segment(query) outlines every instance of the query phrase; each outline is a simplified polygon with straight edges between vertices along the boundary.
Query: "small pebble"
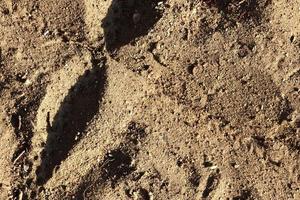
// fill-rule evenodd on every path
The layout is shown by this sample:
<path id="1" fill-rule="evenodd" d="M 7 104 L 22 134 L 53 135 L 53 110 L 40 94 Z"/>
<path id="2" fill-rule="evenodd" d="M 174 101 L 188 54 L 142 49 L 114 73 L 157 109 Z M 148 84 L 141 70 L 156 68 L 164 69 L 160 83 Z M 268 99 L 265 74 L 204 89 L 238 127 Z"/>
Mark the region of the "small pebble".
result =
<path id="1" fill-rule="evenodd" d="M 136 12 L 135 14 L 134 12 L 133 19 L 134 24 L 136 24 L 140 22 L 141 16 L 140 14 Z"/>

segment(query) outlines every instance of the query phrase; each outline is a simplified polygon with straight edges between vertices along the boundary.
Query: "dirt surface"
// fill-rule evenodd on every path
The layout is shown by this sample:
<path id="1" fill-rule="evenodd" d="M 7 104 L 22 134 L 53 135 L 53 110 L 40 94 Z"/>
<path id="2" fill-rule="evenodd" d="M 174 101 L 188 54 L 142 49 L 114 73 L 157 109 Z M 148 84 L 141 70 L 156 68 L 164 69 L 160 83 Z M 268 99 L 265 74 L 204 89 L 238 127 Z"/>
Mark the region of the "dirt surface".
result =
<path id="1" fill-rule="evenodd" d="M 277 0 L 99 0 L 0 0 L 0 199 L 56 199 L 155 200 L 226 199 L 239 200 L 262 199 L 295 200 L 300 199 L 300 52 L 300 1 Z"/>

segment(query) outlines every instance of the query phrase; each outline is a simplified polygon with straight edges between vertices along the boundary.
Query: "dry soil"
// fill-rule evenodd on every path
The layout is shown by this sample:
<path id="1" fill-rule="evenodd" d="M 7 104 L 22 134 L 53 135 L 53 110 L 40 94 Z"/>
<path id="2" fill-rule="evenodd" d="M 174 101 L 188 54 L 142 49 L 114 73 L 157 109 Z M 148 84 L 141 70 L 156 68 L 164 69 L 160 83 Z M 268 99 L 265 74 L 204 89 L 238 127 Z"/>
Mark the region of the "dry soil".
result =
<path id="1" fill-rule="evenodd" d="M 300 40 L 300 0 L 89 0 L 0 0 L 0 199 L 43 199 L 59 200 L 63 199 L 128 200 L 224 200 L 295 200 L 300 199 Z"/>

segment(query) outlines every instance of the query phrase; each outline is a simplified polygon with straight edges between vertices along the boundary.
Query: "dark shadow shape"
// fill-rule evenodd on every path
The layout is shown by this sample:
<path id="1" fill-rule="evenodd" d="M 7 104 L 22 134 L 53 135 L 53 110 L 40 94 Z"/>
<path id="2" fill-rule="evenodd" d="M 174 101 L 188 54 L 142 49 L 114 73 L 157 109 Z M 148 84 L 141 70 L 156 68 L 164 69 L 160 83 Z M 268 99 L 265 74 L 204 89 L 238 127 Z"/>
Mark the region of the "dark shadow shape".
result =
<path id="1" fill-rule="evenodd" d="M 131 42 L 136 38 L 147 34 L 148 32 L 161 17 L 162 16 L 162 12 L 156 8 L 157 5 L 160 0 L 113 0 L 113 1 L 108 10 L 106 17 L 102 21 L 102 26 L 104 30 L 104 34 L 106 46 L 106 49 L 111 53 L 123 46 Z"/>
<path id="2" fill-rule="evenodd" d="M 117 180 L 131 173 L 133 169 L 130 165 L 131 165 L 132 158 L 130 157 L 129 153 L 120 149 L 115 149 L 117 150 L 113 150 L 104 156 L 104 163 L 102 167 L 103 169 L 102 179 L 105 180 L 109 180 L 107 179 L 111 178 L 112 183 L 115 184 Z"/>
<path id="3" fill-rule="evenodd" d="M 98 189 L 102 187 L 106 184 L 110 183 L 113 189 L 118 182 L 118 181 L 135 171 L 135 166 L 132 165 L 132 162 L 136 156 L 139 150 L 138 144 L 143 141 L 146 136 L 145 132 L 144 127 L 138 124 L 131 122 L 128 126 L 125 136 L 124 140 L 118 148 L 108 151 L 104 157 L 101 163 L 100 163 L 89 171 L 77 188 L 75 194 L 70 195 L 78 200 L 82 200 L 86 198 L 87 193 L 92 192 L 93 188 L 97 188 Z"/>
<path id="4" fill-rule="evenodd" d="M 281 103 L 280 109 L 280 113 L 278 117 L 278 123 L 281 124 L 285 121 L 290 121 L 289 117 L 293 112 L 294 110 L 291 104 L 288 100 L 289 99 L 284 98 Z"/>
<path id="5" fill-rule="evenodd" d="M 275 138 L 275 140 L 280 142 L 287 146 L 291 151 L 300 152 L 300 139 L 298 134 L 297 133 L 297 128 L 295 127 L 288 127 L 278 133 L 277 134 Z"/>
<path id="6" fill-rule="evenodd" d="M 191 167 L 190 171 L 190 175 L 188 179 L 192 186 L 197 189 L 198 188 L 200 184 L 200 180 L 201 176 L 200 175 L 194 166 L 192 167 Z"/>
<path id="7" fill-rule="evenodd" d="M 33 132 L 34 128 L 32 124 L 32 122 L 35 117 L 42 98 L 45 94 L 45 88 L 41 83 L 34 91 L 30 91 L 33 93 L 31 95 L 32 99 L 28 102 L 25 103 L 21 102 L 25 99 L 18 99 L 15 105 L 15 108 L 17 108 L 16 112 L 15 112 L 11 114 L 10 122 L 14 130 L 15 135 L 19 142 L 18 146 L 12 157 L 12 161 L 16 160 L 19 155 L 23 152 L 27 153 L 30 151 L 31 145 L 31 140 L 33 136 Z M 26 157 L 25 155 L 24 158 Z"/>
<path id="8" fill-rule="evenodd" d="M 252 20 L 256 23 L 257 23 L 261 20 L 263 13 L 262 8 L 267 5 L 268 1 L 266 0 L 262 1 L 256 0 L 247 0 L 243 1 L 239 0 L 203 0 L 210 6 L 211 6 L 215 7 L 224 14 L 225 19 L 235 24 L 237 21 L 240 22 L 245 22 L 251 20 Z"/>
<path id="9" fill-rule="evenodd" d="M 232 200 L 253 200 L 255 199 L 252 195 L 250 190 L 242 190 L 240 195 L 232 198 Z"/>
<path id="10" fill-rule="evenodd" d="M 29 183 L 30 181 L 29 175 L 32 169 L 32 162 L 29 160 L 28 155 L 32 147 L 31 144 L 31 140 L 34 134 L 33 129 L 34 131 L 33 122 L 34 120 L 41 101 L 45 95 L 46 89 L 44 85 L 40 82 L 35 84 L 31 87 L 25 91 L 29 94 L 28 98 L 18 98 L 15 103 L 14 107 L 17 108 L 15 112 L 11 114 L 11 118 L 10 120 L 11 124 L 14 129 L 14 133 L 18 141 L 17 146 L 12 156 L 11 162 L 15 164 L 15 172 L 18 176 L 20 181 L 12 187 L 12 199 L 18 199 L 22 192 L 24 199 L 30 199 L 25 191 L 31 187 Z M 25 166 L 29 167 L 28 170 L 24 170 Z M 36 88 L 33 91 L 32 88 Z"/>
<path id="11" fill-rule="evenodd" d="M 221 174 L 216 173 L 218 174 L 213 174 L 209 176 L 207 180 L 206 187 L 202 194 L 202 197 L 205 198 L 209 197 L 210 193 L 214 190 L 215 190 L 219 183 L 220 175 Z"/>
<path id="12" fill-rule="evenodd" d="M 68 157 L 68 153 L 83 135 L 88 123 L 98 112 L 101 99 L 105 89 L 106 75 L 105 60 L 93 60 L 93 66 L 92 70 L 88 70 L 82 75 L 74 86 L 70 90 L 68 96 L 66 96 L 58 112 L 55 116 L 51 127 L 49 120 L 50 115 L 48 112 L 47 121 L 47 127 L 48 137 L 43 151 L 41 155 L 41 164 L 36 172 L 38 177 L 37 184 L 42 185 L 46 183 L 52 176 L 53 171 Z"/>

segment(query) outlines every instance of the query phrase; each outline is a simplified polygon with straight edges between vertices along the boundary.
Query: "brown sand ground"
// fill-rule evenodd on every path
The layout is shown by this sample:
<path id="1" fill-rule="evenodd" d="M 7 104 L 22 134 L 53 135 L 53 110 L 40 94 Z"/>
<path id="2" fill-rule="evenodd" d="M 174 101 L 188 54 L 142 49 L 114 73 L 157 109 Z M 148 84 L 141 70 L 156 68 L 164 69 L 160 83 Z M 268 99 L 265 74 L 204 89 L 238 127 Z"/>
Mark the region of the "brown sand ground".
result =
<path id="1" fill-rule="evenodd" d="M 235 200 L 262 199 L 295 200 L 300 199 L 300 158 L 300 0 L 164 0 L 0 0 L 0 199 L 91 199 L 116 200 L 120 199 L 151 200 L 230 199 Z"/>

